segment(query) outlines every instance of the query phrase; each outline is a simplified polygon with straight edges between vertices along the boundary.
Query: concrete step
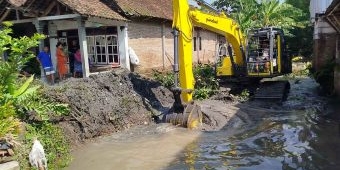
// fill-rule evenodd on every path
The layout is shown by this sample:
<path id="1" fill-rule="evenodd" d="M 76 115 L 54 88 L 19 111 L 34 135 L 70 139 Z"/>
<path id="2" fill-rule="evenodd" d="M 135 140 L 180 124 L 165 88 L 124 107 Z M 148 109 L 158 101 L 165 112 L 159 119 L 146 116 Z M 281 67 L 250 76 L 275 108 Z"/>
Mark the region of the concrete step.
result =
<path id="1" fill-rule="evenodd" d="M 0 170 L 20 170 L 20 167 L 18 162 L 16 161 L 10 161 L 12 162 L 8 162 L 1 164 L 0 165 Z"/>

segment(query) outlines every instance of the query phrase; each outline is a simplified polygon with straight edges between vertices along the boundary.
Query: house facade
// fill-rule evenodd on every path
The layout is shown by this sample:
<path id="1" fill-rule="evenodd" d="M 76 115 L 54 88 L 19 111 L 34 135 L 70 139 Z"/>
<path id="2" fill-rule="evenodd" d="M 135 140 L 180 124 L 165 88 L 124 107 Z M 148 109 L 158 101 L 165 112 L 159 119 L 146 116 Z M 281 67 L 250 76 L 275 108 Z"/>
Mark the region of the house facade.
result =
<path id="1" fill-rule="evenodd" d="M 146 71 L 155 68 L 170 68 L 173 63 L 174 44 L 171 26 L 171 23 L 167 22 L 162 23 L 148 22 L 132 22 L 128 24 L 129 47 L 132 47 L 140 59 L 140 63 L 138 67 L 136 67 L 136 71 Z M 214 33 L 196 28 L 194 32 L 193 43 L 193 63 L 210 63 L 214 62 L 216 51 L 217 40 L 218 36 Z"/>
<path id="2" fill-rule="evenodd" d="M 73 45 L 72 42 L 77 41 L 82 53 L 83 74 L 84 78 L 101 69 L 97 68 L 113 68 L 120 67 L 130 69 L 131 68 L 129 53 L 129 48 L 133 49 L 139 60 L 138 67 L 134 66 L 134 70 L 141 71 L 156 68 L 170 68 L 173 63 L 173 39 L 171 26 L 172 18 L 172 2 L 167 0 L 136 0 L 132 1 L 122 0 L 107 1 L 101 0 L 89 0 L 85 1 L 79 0 L 12 0 L 8 1 L 0 1 L 0 21 L 10 21 L 21 27 L 28 28 L 34 27 L 36 32 L 45 34 L 48 37 L 40 43 L 39 49 L 41 50 L 46 45 L 50 47 L 53 64 L 56 66 L 55 46 L 58 41 L 63 42 L 66 51 Z M 193 40 L 194 46 L 193 52 L 194 56 L 194 62 L 213 62 L 216 49 L 218 36 L 214 33 L 202 29 L 196 28 L 194 34 Z M 26 35 L 32 34 L 32 29 L 24 33 Z"/>
<path id="3" fill-rule="evenodd" d="M 333 80 L 329 82 L 318 82 L 322 85 L 339 96 L 340 94 L 340 43 L 340 39 L 339 35 L 340 31 L 340 0 L 322 0 L 324 1 L 316 0 L 310 0 L 310 8 L 311 20 L 314 25 L 314 33 L 313 38 L 314 44 L 313 55 L 313 66 L 316 72 L 323 70 L 326 67 L 331 67 L 332 72 L 330 76 Z"/>

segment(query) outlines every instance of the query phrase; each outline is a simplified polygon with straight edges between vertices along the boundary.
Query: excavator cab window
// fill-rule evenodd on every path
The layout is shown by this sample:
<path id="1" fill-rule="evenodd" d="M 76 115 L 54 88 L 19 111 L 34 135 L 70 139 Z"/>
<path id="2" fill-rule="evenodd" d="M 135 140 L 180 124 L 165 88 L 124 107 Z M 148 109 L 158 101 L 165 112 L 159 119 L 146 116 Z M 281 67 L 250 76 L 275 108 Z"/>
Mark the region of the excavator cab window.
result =
<path id="1" fill-rule="evenodd" d="M 283 73 L 282 70 L 282 66 L 283 62 L 281 62 L 286 60 L 284 55 L 285 51 L 284 44 L 284 39 L 282 30 L 274 28 L 267 28 L 263 29 L 255 30 L 248 34 L 247 55 L 247 63 L 248 75 L 253 76 L 263 76 L 272 77 L 279 74 Z"/>
<path id="2" fill-rule="evenodd" d="M 255 33 L 251 34 L 249 39 L 248 40 L 248 45 L 247 50 L 248 54 L 247 63 L 248 74 L 258 75 L 261 74 L 270 74 L 270 69 L 271 65 L 270 58 L 270 45 L 270 37 L 268 33 L 266 32 L 262 32 L 258 33 Z"/>

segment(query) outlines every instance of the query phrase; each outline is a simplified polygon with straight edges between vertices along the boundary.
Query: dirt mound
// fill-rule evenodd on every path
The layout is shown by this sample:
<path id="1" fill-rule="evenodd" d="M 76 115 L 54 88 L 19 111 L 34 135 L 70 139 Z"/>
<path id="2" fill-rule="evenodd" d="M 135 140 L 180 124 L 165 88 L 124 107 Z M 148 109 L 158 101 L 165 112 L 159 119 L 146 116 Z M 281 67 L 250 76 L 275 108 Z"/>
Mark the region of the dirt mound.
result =
<path id="1" fill-rule="evenodd" d="M 130 127 L 134 125 L 147 124 L 151 121 L 152 112 L 158 112 L 166 110 L 172 101 L 172 95 L 170 91 L 162 86 L 158 83 L 141 77 L 126 70 L 119 69 L 112 72 L 94 75 L 84 79 L 77 79 L 71 78 L 55 86 L 49 87 L 45 90 L 45 94 L 50 100 L 68 104 L 71 110 L 70 117 L 60 123 L 66 134 L 74 144 L 92 138 L 105 134 L 122 130 Z"/>

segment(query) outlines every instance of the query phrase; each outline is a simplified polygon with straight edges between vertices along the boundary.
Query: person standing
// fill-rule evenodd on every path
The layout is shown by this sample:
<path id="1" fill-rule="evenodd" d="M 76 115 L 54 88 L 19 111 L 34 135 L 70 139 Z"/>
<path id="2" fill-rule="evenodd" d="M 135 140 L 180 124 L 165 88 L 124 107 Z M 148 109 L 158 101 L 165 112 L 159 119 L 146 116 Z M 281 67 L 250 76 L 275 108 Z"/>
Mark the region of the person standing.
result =
<path id="1" fill-rule="evenodd" d="M 67 57 L 63 51 L 63 47 L 61 42 L 58 42 L 56 46 L 57 47 L 56 52 L 57 61 L 57 65 L 59 77 L 60 80 L 64 80 L 65 78 L 66 72 L 67 74 L 67 69 L 66 65 L 67 61 Z"/>
<path id="2" fill-rule="evenodd" d="M 51 55 L 49 51 L 49 47 L 45 46 L 43 51 L 42 51 L 38 54 L 37 59 L 40 64 L 43 68 L 44 69 L 44 73 L 48 79 L 48 81 L 52 86 L 54 83 L 54 73 L 55 73 L 52 62 L 51 57 Z"/>
<path id="3" fill-rule="evenodd" d="M 74 72 L 73 76 L 76 78 L 77 73 L 82 73 L 82 68 L 81 53 L 79 47 L 76 51 L 76 53 L 74 55 L 74 61 L 75 59 L 74 64 Z"/>
<path id="4" fill-rule="evenodd" d="M 69 61 L 70 67 L 70 71 L 73 75 L 75 68 L 74 69 L 75 62 L 75 54 L 79 45 L 78 46 L 78 41 L 74 39 L 74 40 L 71 41 L 71 45 L 69 49 Z"/>

